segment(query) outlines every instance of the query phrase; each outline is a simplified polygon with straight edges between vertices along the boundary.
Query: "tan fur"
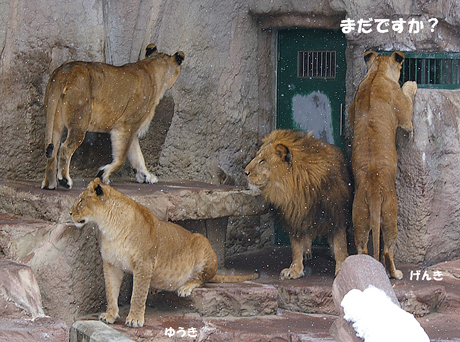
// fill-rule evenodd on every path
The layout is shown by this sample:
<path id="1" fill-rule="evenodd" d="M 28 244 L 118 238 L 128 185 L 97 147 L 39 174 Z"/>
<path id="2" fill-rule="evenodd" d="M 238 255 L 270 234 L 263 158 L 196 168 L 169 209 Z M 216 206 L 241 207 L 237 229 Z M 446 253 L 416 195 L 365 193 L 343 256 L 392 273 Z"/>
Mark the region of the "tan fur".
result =
<path id="1" fill-rule="evenodd" d="M 217 256 L 207 238 L 203 235 L 191 232 L 174 223 L 160 221 L 144 206 L 132 200 L 112 187 L 96 179 L 82 192 L 70 211 L 73 219 L 79 227 L 90 221 L 97 222 L 100 232 L 100 244 L 103 263 L 107 302 L 107 311 L 100 315 L 100 319 L 108 323 L 114 323 L 118 317 L 118 296 L 124 272 L 133 273 L 133 290 L 130 311 L 126 319 L 126 325 L 133 327 L 142 327 L 144 322 L 145 302 L 150 288 L 155 291 L 176 291 L 180 297 L 189 296 L 194 288 L 201 286 L 206 282 L 235 282 L 254 279 L 259 275 L 255 274 L 237 276 L 225 275 L 216 275 L 217 265 Z"/>
<path id="2" fill-rule="evenodd" d="M 289 234 L 292 253 L 292 264 L 281 272 L 281 279 L 297 278 L 303 276 L 303 256 L 310 257 L 312 242 L 316 237 L 326 235 L 336 261 L 336 275 L 340 269 L 341 264 L 348 255 L 347 251 L 346 228 L 349 221 L 352 192 L 349 173 L 346 166 L 342 151 L 336 146 L 322 142 L 303 132 L 287 130 L 275 130 L 263 140 L 263 144 L 255 157 L 247 166 L 245 170 L 251 187 L 259 189 L 266 200 L 274 205 L 285 219 L 286 223 L 286 229 Z"/>
<path id="3" fill-rule="evenodd" d="M 110 174 L 122 166 L 127 156 L 136 173 L 136 180 L 141 183 L 154 183 L 158 181 L 156 176 L 148 171 L 137 139 L 148 130 L 148 126 L 154 115 L 155 109 L 167 89 L 172 87 L 179 75 L 184 53 L 180 51 L 171 56 L 157 52 L 155 45 L 151 44 L 146 48 L 146 59 L 118 67 L 102 63 L 80 62 L 72 62 L 64 64 L 53 72 L 46 89 L 45 100 L 46 128 L 45 143 L 47 162 L 42 188 L 54 190 L 57 186 L 57 181 L 66 188 L 72 188 L 72 181 L 69 174 L 69 168 L 72 155 L 84 139 L 87 131 L 111 133 L 113 162 L 101 167 L 98 176 L 102 177 L 104 183 L 108 183 Z M 64 143 L 59 147 L 64 128 L 68 129 L 67 137 Z"/>
<path id="4" fill-rule="evenodd" d="M 350 126 L 353 130 L 352 165 L 355 182 L 355 193 L 352 216 L 354 227 L 355 241 L 358 253 L 368 254 L 367 246 L 370 230 L 373 230 L 373 241 L 374 257 L 379 261 L 380 241 L 380 230 L 382 231 L 384 246 L 383 253 L 385 265 L 391 276 L 398 279 L 403 277 L 402 272 L 396 269 L 394 262 L 394 253 L 397 237 L 397 218 L 398 210 L 395 185 L 395 180 L 397 168 L 397 155 L 395 143 L 396 128 L 399 126 L 408 131 L 412 130 L 413 101 L 417 88 L 416 82 L 407 81 L 401 89 L 398 82 L 401 66 L 404 60 L 404 54 L 396 51 L 392 56 L 378 55 L 374 52 L 366 52 L 365 56 L 368 72 L 360 84 L 354 100 L 349 109 Z"/>

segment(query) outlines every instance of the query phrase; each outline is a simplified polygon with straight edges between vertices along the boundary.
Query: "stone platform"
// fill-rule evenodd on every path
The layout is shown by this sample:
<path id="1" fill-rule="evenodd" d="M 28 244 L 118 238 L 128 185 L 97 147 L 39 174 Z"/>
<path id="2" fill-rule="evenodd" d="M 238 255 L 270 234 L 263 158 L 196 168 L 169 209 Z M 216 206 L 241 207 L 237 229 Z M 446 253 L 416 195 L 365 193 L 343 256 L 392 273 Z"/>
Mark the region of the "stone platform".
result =
<path id="1" fill-rule="evenodd" d="M 69 341 L 81 341 L 175 341 L 334 341 L 328 331 L 338 315 L 331 294 L 333 279 L 334 263 L 325 247 L 314 249 L 314 258 L 306 263 L 306 277 L 297 280 L 279 281 L 279 270 L 290 265 L 290 249 L 286 247 L 273 247 L 260 251 L 221 260 L 226 272 L 260 272 L 260 278 L 254 281 L 234 284 L 206 284 L 203 288 L 195 289 L 189 299 L 178 298 L 174 293 L 162 293 L 149 296 L 145 327 L 138 329 L 126 328 L 123 323 L 129 309 L 130 282 L 127 276 L 120 301 L 123 305 L 120 319 L 116 324 L 108 326 L 96 321 L 98 312 L 104 310 L 104 287 L 95 226 L 87 225 L 81 230 L 69 224 L 68 209 L 87 183 L 78 180 L 73 190 L 43 191 L 36 182 L 14 182 L 2 180 L 0 184 L 0 235 L 0 255 L 27 265 L 34 271 L 41 293 L 44 312 L 49 316 L 35 319 L 0 316 L 0 341 L 28 342 L 33 341 Z M 216 216 L 216 211 L 229 215 L 251 215 L 263 212 L 265 208 L 262 199 L 251 196 L 247 190 L 235 187 L 224 187 L 185 182 L 142 185 L 130 182 L 113 182 L 117 188 L 147 206 L 158 208 L 157 215 L 162 218 L 187 222 L 201 222 L 204 229 L 223 232 L 210 223 L 226 218 Z M 460 341 L 460 260 L 435 265 L 426 270 L 414 265 L 397 265 L 405 273 L 402 281 L 392 280 L 392 284 L 402 308 L 415 314 L 433 342 Z M 215 247 L 221 242 L 217 237 Z"/>
<path id="2" fill-rule="evenodd" d="M 124 327 L 124 320 L 129 310 L 129 305 L 122 306 L 121 317 L 117 323 L 109 326 L 132 341 L 307 341 L 311 342 L 334 341 L 328 331 L 338 316 L 332 298 L 332 290 L 334 263 L 323 248 L 315 250 L 314 258 L 306 263 L 308 276 L 297 280 L 279 281 L 278 272 L 290 262 L 290 249 L 285 247 L 275 247 L 255 253 L 251 253 L 227 259 L 226 268 L 246 272 L 256 269 L 260 272 L 260 278 L 254 281 L 236 284 L 206 284 L 204 288 L 195 289 L 190 298 L 184 299 L 169 293 L 158 294 L 149 296 L 145 319 L 145 327 L 138 329 Z M 420 269 L 412 265 L 399 265 L 405 276 L 403 280 L 390 280 L 403 309 L 414 314 L 429 336 L 431 341 L 439 342 L 450 341 L 460 341 L 460 281 L 458 277 L 460 270 L 460 260 L 435 266 L 426 270 L 430 275 L 435 271 L 442 271 L 442 281 L 416 279 L 414 275 Z M 211 316 L 199 311 L 195 306 L 199 301 L 201 310 L 204 306 Z M 96 320 L 98 315 L 92 315 L 79 322 L 84 325 L 84 320 Z M 247 310 L 239 310 L 244 302 Z M 236 310 L 230 310 L 232 303 Z M 83 340 L 70 340 L 74 342 Z M 411 270 L 413 275 L 410 280 Z"/>

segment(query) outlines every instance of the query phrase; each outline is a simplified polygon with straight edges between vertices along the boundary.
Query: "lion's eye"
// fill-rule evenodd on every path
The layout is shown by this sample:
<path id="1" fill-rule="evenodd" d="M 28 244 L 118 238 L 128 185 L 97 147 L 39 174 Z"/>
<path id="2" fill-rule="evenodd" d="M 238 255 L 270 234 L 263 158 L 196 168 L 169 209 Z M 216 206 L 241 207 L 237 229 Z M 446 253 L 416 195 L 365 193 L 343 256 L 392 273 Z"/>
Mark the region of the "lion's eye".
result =
<path id="1" fill-rule="evenodd" d="M 259 161 L 259 164 L 263 164 L 265 161 L 266 160 L 262 159 Z"/>

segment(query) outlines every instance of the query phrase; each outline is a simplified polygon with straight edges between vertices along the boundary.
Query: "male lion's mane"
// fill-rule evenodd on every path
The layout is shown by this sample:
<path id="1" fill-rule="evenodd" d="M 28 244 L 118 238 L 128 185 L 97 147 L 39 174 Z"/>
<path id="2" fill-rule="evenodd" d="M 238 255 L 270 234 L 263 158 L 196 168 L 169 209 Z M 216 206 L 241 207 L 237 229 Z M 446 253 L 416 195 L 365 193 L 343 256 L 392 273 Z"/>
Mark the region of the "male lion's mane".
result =
<path id="1" fill-rule="evenodd" d="M 340 203 L 342 198 L 349 198 L 350 189 L 345 187 L 343 182 L 335 176 L 339 174 L 348 178 L 348 174 L 343 156 L 339 148 L 322 142 L 312 137 L 312 133 L 306 134 L 300 131 L 278 130 L 264 139 L 262 148 L 264 156 L 269 159 L 270 168 L 270 181 L 262 190 L 263 196 L 280 211 L 287 224 L 286 230 L 291 234 L 300 235 L 305 228 L 313 225 L 320 226 L 324 218 L 341 217 L 342 213 L 337 212 L 336 206 L 331 206 L 331 200 Z M 319 235 L 327 231 L 320 230 Z M 313 215 L 305 215 L 308 213 L 316 213 Z M 345 206 L 342 210 L 348 210 Z M 351 204 L 347 201 L 346 206 Z"/>

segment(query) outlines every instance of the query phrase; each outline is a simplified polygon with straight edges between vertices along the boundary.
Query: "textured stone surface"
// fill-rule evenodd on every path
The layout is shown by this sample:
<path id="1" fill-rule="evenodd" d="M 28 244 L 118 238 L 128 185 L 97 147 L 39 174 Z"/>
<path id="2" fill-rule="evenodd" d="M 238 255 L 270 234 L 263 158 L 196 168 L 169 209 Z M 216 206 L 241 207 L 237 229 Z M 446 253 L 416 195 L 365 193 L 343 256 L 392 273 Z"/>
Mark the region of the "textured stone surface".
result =
<path id="1" fill-rule="evenodd" d="M 80 314 L 98 310 L 105 300 L 104 291 L 104 280 L 102 274 L 102 264 L 96 234 L 97 230 L 94 226 L 88 225 L 81 229 L 76 228 L 72 225 L 44 223 L 36 220 L 14 219 L 10 216 L 0 215 L 0 246 L 7 257 L 25 264 L 33 270 L 40 289 L 42 305 L 45 314 L 54 317 L 58 317 L 70 324 Z"/>
<path id="2" fill-rule="evenodd" d="M 70 330 L 70 335 L 69 342 L 84 342 L 88 341 L 95 342 L 132 342 L 134 341 L 119 332 L 105 324 L 99 321 L 76 321 L 72 326 Z"/>
<path id="3" fill-rule="evenodd" d="M 407 263 L 421 263 L 425 265 L 433 265 L 442 261 L 457 259 L 460 255 L 460 231 L 457 226 L 460 219 L 460 202 L 458 196 L 460 192 L 460 180 L 458 176 L 460 164 L 460 131 L 459 127 L 460 119 L 460 91 L 418 89 L 416 96 L 413 123 L 414 127 L 413 136 L 409 136 L 400 131 L 397 138 L 398 160 L 397 190 L 399 210 L 398 225 L 399 229 L 396 256 L 397 261 Z"/>
<path id="4" fill-rule="evenodd" d="M 41 295 L 36 278 L 31 268 L 25 265 L 21 264 L 0 257 L 0 317 L 17 318 L 26 317 L 33 320 L 37 318 L 45 317 L 42 307 Z"/>
<path id="5" fill-rule="evenodd" d="M 5 317 L 0 317 L 0 342 L 69 342 L 69 328 L 64 321 L 56 318 L 48 318 L 50 317 L 39 318 L 33 321 L 22 319 L 12 319 Z"/>
<path id="6" fill-rule="evenodd" d="M 176 183 L 140 184 L 132 182 L 112 182 L 113 186 L 134 200 L 146 206 L 161 220 L 169 220 L 173 221 L 211 219 L 229 216 L 235 216 L 256 215 L 264 213 L 267 209 L 261 196 L 254 197 L 250 191 L 241 187 L 212 185 L 202 183 L 181 181 Z M 87 182 L 77 181 L 71 190 L 55 191 L 41 190 L 39 182 L 10 181 L 0 180 L 0 212 L 10 213 L 15 215 L 56 222 L 72 222 L 68 212 L 77 197 L 86 188 Z"/>
<path id="7" fill-rule="evenodd" d="M 198 288 L 194 290 L 191 299 L 195 310 L 202 316 L 213 316 L 217 317 L 230 316 L 244 317 L 270 315 L 276 314 L 278 307 L 278 292 L 276 288 L 272 286 L 266 286 L 248 283 L 249 284 L 243 284 L 235 286 L 224 284 L 209 284 L 204 288 Z"/>
<path id="8" fill-rule="evenodd" d="M 111 327 L 120 331 L 133 340 L 139 342 L 148 340 L 163 341 L 169 341 L 173 340 L 180 341 L 240 341 L 244 342 L 257 341 L 263 342 L 286 341 L 313 342 L 326 341 L 333 341 L 328 330 L 335 316 L 319 315 L 312 315 L 279 311 L 277 315 L 258 317 L 250 317 L 242 318 L 228 317 L 224 319 L 208 317 L 201 317 L 196 314 L 186 314 L 174 313 L 162 314 L 148 309 L 144 327 L 140 329 L 131 329 L 124 326 L 122 322 L 118 322 Z M 171 327 L 175 333 L 172 337 L 165 337 L 165 331 Z M 190 328 L 196 329 L 196 337 L 192 338 L 187 335 Z"/>

